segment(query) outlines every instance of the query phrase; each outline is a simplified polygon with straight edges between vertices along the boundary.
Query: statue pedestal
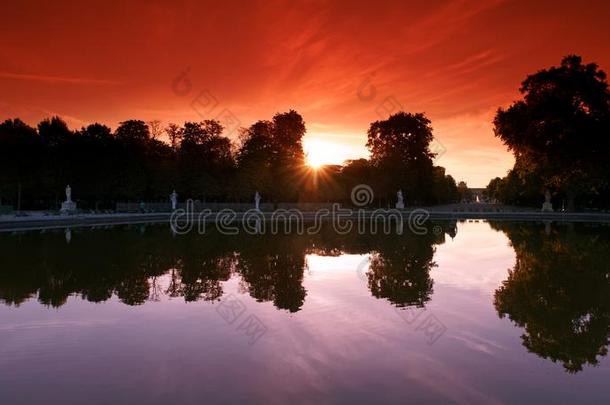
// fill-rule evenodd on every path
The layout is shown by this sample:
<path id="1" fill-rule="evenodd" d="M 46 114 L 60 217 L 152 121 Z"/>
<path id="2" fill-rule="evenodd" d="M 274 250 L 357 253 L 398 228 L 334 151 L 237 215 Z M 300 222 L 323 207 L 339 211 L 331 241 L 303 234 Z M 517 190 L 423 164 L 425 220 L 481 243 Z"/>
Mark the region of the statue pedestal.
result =
<path id="1" fill-rule="evenodd" d="M 541 211 L 544 212 L 551 212 L 555 211 L 553 209 L 552 203 L 548 202 L 544 202 Z"/>
<path id="2" fill-rule="evenodd" d="M 404 203 L 400 202 L 398 202 L 395 204 L 395 208 L 398 209 L 404 209 L 405 207 L 404 208 Z"/>
<path id="3" fill-rule="evenodd" d="M 72 201 L 64 201 L 66 202 L 62 202 L 62 204 L 60 212 L 62 214 L 71 214 L 76 213 L 77 209 L 76 203 Z"/>

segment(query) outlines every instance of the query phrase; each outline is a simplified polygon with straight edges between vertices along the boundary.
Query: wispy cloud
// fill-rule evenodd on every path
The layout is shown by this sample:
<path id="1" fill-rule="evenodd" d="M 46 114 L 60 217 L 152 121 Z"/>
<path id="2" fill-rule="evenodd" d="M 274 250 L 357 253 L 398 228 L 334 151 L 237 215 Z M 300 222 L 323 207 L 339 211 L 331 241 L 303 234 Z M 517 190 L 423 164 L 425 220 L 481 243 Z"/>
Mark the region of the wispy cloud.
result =
<path id="1" fill-rule="evenodd" d="M 29 74 L 23 74 L 8 72 L 0 72 L 0 78 L 31 81 L 37 81 L 51 83 L 62 83 L 86 85 L 119 85 L 121 82 L 111 80 L 83 78 L 67 77 L 43 75 Z"/>

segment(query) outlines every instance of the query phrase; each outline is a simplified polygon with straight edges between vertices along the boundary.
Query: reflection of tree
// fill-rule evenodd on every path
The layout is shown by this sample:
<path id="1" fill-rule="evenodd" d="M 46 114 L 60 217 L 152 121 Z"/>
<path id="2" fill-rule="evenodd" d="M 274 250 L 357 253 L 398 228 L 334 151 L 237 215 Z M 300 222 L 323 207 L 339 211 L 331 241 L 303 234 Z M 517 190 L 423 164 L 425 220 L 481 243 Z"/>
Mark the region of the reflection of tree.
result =
<path id="1" fill-rule="evenodd" d="M 241 250 L 239 260 L 238 270 L 245 283 L 243 287 L 258 301 L 272 301 L 276 307 L 296 313 L 302 307 L 307 292 L 302 285 L 303 275 L 305 267 L 305 249 L 303 237 L 288 237 L 283 235 L 280 237 L 261 237 L 252 239 L 250 243 Z"/>
<path id="2" fill-rule="evenodd" d="M 173 297 L 183 297 L 185 301 L 218 300 L 224 293 L 222 283 L 228 280 L 234 272 L 239 258 L 243 275 L 253 282 L 248 288 L 255 299 L 274 301 L 277 307 L 296 311 L 303 305 L 305 293 L 302 283 L 305 245 L 290 245 L 296 237 L 284 236 L 275 240 L 252 244 L 250 238 L 225 236 L 215 234 L 201 235 L 194 233 L 175 238 L 171 237 L 164 226 L 150 227 L 143 236 L 134 229 L 119 228 L 103 231 L 78 231 L 70 244 L 66 244 L 63 233 L 28 233 L 15 237 L 3 234 L 0 246 L 0 297 L 6 304 L 18 305 L 35 295 L 42 304 L 57 307 L 62 306 L 70 295 L 79 294 L 82 298 L 94 302 L 104 301 L 115 295 L 126 305 L 139 305 L 149 299 L 158 301 L 161 293 Z M 167 274 L 168 284 L 166 288 L 160 288 L 159 277 Z"/>
<path id="3" fill-rule="evenodd" d="M 337 255 L 342 253 L 355 254 L 363 254 L 372 253 L 369 267 L 367 273 L 368 286 L 372 295 L 378 298 L 386 299 L 398 306 L 422 306 L 428 301 L 433 290 L 433 282 L 428 272 L 436 265 L 433 261 L 434 245 L 441 244 L 445 242 L 445 236 L 441 229 L 452 229 L 452 224 L 436 224 L 428 223 L 426 232 L 422 235 L 415 234 L 410 231 L 405 223 L 403 235 L 393 233 L 386 235 L 380 232 L 375 235 L 365 231 L 362 235 L 355 231 L 349 234 L 338 237 L 331 229 L 325 228 L 318 234 L 310 252 L 325 255 Z"/>
<path id="4" fill-rule="evenodd" d="M 115 293 L 123 303 L 131 305 L 141 304 L 149 298 L 152 278 L 158 277 L 166 273 L 168 269 L 180 266 L 180 295 L 190 298 L 194 295 L 185 296 L 184 291 L 193 291 L 201 278 L 214 280 L 206 285 L 214 297 L 219 297 L 223 292 L 216 286 L 222 272 L 222 266 L 217 266 L 215 257 L 207 267 L 205 259 L 196 263 L 196 255 L 206 255 L 206 251 L 192 247 L 193 238 L 187 237 L 178 241 L 171 238 L 164 227 L 153 227 L 143 236 L 133 229 L 119 229 L 89 232 L 79 230 L 70 244 L 66 244 L 62 233 L 47 233 L 43 234 L 29 233 L 14 238 L 4 234 L 0 246 L 0 298 L 8 304 L 18 305 L 27 299 L 38 294 L 38 300 L 43 304 L 57 307 L 63 305 L 71 294 L 79 294 L 85 299 L 94 302 L 106 301 Z M 212 255 L 222 256 L 224 252 L 217 249 Z M 198 288 L 201 295 L 209 293 L 205 288 Z M 224 274 L 224 280 L 228 279 L 228 274 Z"/>
<path id="5" fill-rule="evenodd" d="M 205 258 L 194 256 L 184 257 L 183 264 L 181 271 L 182 276 L 181 280 L 182 286 L 181 291 L 186 301 L 196 301 L 200 299 L 209 301 L 219 299 L 223 293 L 221 281 L 229 280 L 235 259 L 232 255 L 227 257 L 211 257 Z"/>
<path id="6" fill-rule="evenodd" d="M 181 290 L 179 272 L 178 268 L 170 268 L 169 273 L 170 279 L 168 288 L 165 290 L 165 294 L 170 297 L 173 298 L 179 297 L 181 294 Z"/>
<path id="7" fill-rule="evenodd" d="M 397 306 L 422 306 L 429 300 L 433 290 L 433 282 L 429 274 L 431 268 L 435 266 L 433 259 L 434 250 L 433 246 L 434 238 L 430 231 L 427 235 L 416 235 L 410 234 L 399 236 L 387 237 L 379 241 L 371 258 L 371 262 L 367 274 L 369 287 L 373 296 L 380 298 L 386 298 Z"/>
<path id="8" fill-rule="evenodd" d="M 524 328 L 523 345 L 530 351 L 540 356 L 562 364 L 568 372 L 579 372 L 585 364 L 598 365 L 598 356 L 606 356 L 610 326 L 610 238 L 607 231 L 602 229 L 564 227 L 555 229 L 547 235 L 543 228 L 502 223 L 495 225 L 507 234 L 515 250 L 517 258 L 515 266 L 509 273 L 509 277 L 495 293 L 495 307 L 501 317 L 507 316 L 518 325 Z"/>
<path id="9" fill-rule="evenodd" d="M 120 282 L 116 287 L 116 294 L 121 301 L 128 305 L 136 305 L 143 304 L 149 296 L 149 286 L 148 280 L 144 277 L 128 277 Z"/>
<path id="10" fill-rule="evenodd" d="M 337 256 L 344 253 L 363 254 L 375 251 L 368 275 L 370 292 L 376 297 L 386 299 L 397 305 L 424 305 L 433 289 L 428 270 L 432 267 L 433 243 L 440 243 L 430 230 L 427 235 L 358 235 L 355 231 L 347 235 L 338 235 L 328 226 L 314 236 L 296 235 L 225 236 L 213 232 L 203 235 L 195 233 L 172 237 L 165 226 L 150 226 L 143 235 L 135 228 L 123 227 L 95 231 L 75 230 L 71 243 L 66 244 L 63 232 L 27 233 L 18 236 L 0 235 L 0 300 L 10 305 L 17 305 L 36 295 L 42 304 L 59 307 L 73 294 L 92 302 L 102 302 L 116 295 L 126 305 L 140 305 L 148 300 L 157 301 L 164 296 L 192 301 L 220 299 L 224 293 L 223 284 L 235 274 L 241 277 L 241 289 L 260 302 L 272 302 L 277 308 L 295 312 L 302 308 L 306 295 L 303 280 L 307 253 Z"/>

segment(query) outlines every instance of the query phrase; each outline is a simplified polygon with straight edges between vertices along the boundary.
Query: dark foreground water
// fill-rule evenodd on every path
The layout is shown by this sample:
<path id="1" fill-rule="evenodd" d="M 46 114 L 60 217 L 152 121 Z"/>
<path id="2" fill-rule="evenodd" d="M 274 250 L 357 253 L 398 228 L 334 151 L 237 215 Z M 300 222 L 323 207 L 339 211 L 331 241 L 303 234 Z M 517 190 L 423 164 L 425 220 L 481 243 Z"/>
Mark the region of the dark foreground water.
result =
<path id="1" fill-rule="evenodd" d="M 330 229 L 313 236 L 225 236 L 216 234 L 172 236 L 168 226 L 136 226 L 107 229 L 0 234 L 0 403 L 222 403 L 243 401 L 261 403 L 350 403 L 375 402 L 512 403 L 553 402 L 610 403 L 610 364 L 606 355 L 610 328 L 610 228 L 589 226 L 470 222 L 454 224 L 430 224 L 427 235 L 335 235 Z"/>

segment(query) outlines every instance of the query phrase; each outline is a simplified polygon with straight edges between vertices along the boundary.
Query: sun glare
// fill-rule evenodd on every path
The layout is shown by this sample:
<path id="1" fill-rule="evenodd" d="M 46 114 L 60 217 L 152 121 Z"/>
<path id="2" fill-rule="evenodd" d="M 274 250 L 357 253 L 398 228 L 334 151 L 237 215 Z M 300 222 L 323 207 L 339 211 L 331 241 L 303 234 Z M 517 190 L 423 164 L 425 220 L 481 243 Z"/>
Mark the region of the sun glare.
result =
<path id="1" fill-rule="evenodd" d="M 317 169 L 326 164 L 328 163 L 324 161 L 324 157 L 321 154 L 317 153 L 309 153 L 307 156 L 307 164 L 311 167 Z"/>
<path id="2" fill-rule="evenodd" d="M 306 161 L 309 166 L 315 169 L 319 168 L 322 166 L 332 164 L 342 164 L 347 157 L 345 154 L 345 149 L 342 145 L 330 142 L 314 139 L 312 140 L 304 140 L 304 149 L 306 156 Z"/>

